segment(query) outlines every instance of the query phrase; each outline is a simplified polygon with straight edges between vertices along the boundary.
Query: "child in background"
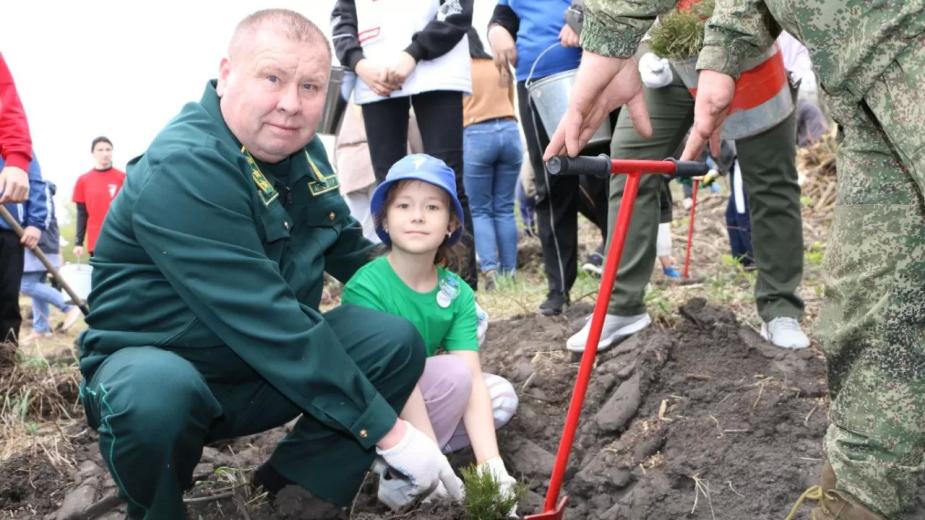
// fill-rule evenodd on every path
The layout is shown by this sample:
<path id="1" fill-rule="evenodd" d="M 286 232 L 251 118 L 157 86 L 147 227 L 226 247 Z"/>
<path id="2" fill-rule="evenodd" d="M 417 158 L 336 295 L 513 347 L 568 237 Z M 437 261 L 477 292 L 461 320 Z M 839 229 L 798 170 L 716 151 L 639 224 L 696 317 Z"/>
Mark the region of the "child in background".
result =
<path id="1" fill-rule="evenodd" d="M 476 304 L 473 291 L 459 276 L 443 268 L 450 248 L 461 238 L 463 212 L 457 196 L 454 172 L 443 161 L 424 154 L 413 154 L 399 160 L 390 170 L 385 180 L 373 193 L 370 211 L 375 215 L 376 231 L 389 252 L 358 270 L 344 288 L 342 303 L 360 305 L 407 318 L 417 329 L 425 341 L 428 357 L 423 375 L 400 415 L 429 436 L 447 453 L 471 444 L 479 469 L 491 473 L 500 484 L 503 493 L 513 493 L 516 482 L 508 473 L 500 457 L 494 429 L 507 423 L 515 412 L 518 401 L 512 385 L 499 376 L 482 372 L 478 352 Z M 413 496 L 405 496 L 383 476 L 378 497 L 395 510 L 415 500 Z M 434 355 L 443 350 L 447 355 Z"/>

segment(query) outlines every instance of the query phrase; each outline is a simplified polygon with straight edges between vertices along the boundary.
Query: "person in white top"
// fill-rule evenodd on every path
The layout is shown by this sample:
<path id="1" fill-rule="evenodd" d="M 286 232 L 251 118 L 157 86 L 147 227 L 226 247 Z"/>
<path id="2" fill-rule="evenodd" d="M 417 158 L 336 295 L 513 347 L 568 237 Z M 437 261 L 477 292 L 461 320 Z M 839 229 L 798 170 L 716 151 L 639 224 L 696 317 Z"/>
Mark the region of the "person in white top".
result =
<path id="1" fill-rule="evenodd" d="M 463 265 L 454 267 L 467 284 L 476 290 L 477 278 L 471 214 L 463 183 L 463 94 L 471 94 L 471 74 L 466 30 L 472 25 L 473 0 L 337 0 L 332 12 L 332 40 L 338 60 L 357 74 L 358 78 L 354 93 L 354 102 L 361 106 L 370 154 L 377 182 L 381 183 L 392 165 L 407 154 L 408 114 L 412 106 L 422 135 L 424 152 L 443 160 L 455 171 L 459 198 L 464 210 L 465 227 Z"/>

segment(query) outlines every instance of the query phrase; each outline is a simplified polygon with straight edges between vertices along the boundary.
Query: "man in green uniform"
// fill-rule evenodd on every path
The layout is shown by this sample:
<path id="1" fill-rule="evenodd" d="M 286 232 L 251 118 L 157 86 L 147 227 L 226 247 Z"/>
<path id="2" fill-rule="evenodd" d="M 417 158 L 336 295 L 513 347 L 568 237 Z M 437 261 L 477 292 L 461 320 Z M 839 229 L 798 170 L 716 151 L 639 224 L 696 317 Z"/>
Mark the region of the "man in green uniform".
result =
<path id="1" fill-rule="evenodd" d="M 735 141 L 750 206 L 754 255 L 758 271 L 755 293 L 758 312 L 763 322 L 762 335 L 773 344 L 785 348 L 806 348 L 810 342 L 799 326 L 805 304 L 796 292 L 802 279 L 803 249 L 800 192 L 795 165 L 795 114 L 791 111 L 781 122 L 758 134 Z M 641 181 L 628 237 L 598 348 L 607 348 L 618 340 L 642 329 L 651 321 L 644 305 L 645 291 L 655 263 L 661 181 L 658 176 L 644 176 Z M 651 135 L 642 135 L 634 128 L 629 111 L 621 111 L 612 142 L 611 154 L 613 158 L 659 160 L 675 154 L 690 127 L 693 117 L 694 99 L 675 72 L 674 81 L 661 88 L 643 88 L 645 108 L 650 115 Z M 581 44 L 591 60 L 608 57 L 632 57 L 642 37 L 658 16 L 673 7 L 674 1 L 633 2 L 633 12 L 626 11 L 630 2 L 611 0 L 592 0 L 587 3 Z M 611 178 L 609 217 L 609 228 L 613 230 L 627 176 L 619 175 Z M 590 329 L 590 319 L 583 328 L 567 340 L 567 349 L 582 352 Z"/>
<path id="2" fill-rule="evenodd" d="M 182 490 L 188 487 L 205 442 L 263 431 L 301 417 L 267 463 L 257 470 L 256 480 L 272 494 L 294 483 L 302 492 L 307 517 L 340 517 L 377 454 L 426 493 L 442 482 L 452 497 L 460 498 L 459 482 L 435 443 L 396 416 L 422 373 L 425 354 L 420 337 L 408 321 L 349 305 L 323 315 L 318 312 L 324 270 L 344 281 L 369 258 L 369 244 L 346 208 L 322 145 L 314 133 L 322 113 L 331 56 L 327 41 L 317 27 L 296 12 L 269 9 L 247 17 L 238 25 L 216 80 L 208 83 L 200 103 L 188 103 L 155 139 L 145 154 L 129 163 L 127 182 L 108 215 L 96 250 L 89 330 L 81 336 L 82 397 L 90 425 L 99 431 L 102 454 L 128 506 L 130 518 L 171 519 L 184 517 Z"/>
<path id="3" fill-rule="evenodd" d="M 701 71 L 692 136 L 682 158 L 692 158 L 719 124 L 734 92 L 733 78 L 741 72 L 741 64 L 766 49 L 783 27 L 808 47 L 831 115 L 840 125 L 838 205 L 826 259 L 827 302 L 818 329 L 827 356 L 832 403 L 821 486 L 809 494 L 821 501 L 813 512 L 815 520 L 922 518 L 912 511 L 925 467 L 925 256 L 925 146 L 925 12 L 924 0 L 880 3 L 874 8 L 868 2 L 824 0 L 720 0 L 709 24 L 698 67 Z M 597 55 L 581 67 L 570 109 L 554 143 L 575 154 L 610 109 L 626 103 L 641 133 L 651 132 L 630 46 L 613 45 L 610 59 Z M 621 6 L 616 17 L 632 28 L 640 3 L 610 2 Z"/>

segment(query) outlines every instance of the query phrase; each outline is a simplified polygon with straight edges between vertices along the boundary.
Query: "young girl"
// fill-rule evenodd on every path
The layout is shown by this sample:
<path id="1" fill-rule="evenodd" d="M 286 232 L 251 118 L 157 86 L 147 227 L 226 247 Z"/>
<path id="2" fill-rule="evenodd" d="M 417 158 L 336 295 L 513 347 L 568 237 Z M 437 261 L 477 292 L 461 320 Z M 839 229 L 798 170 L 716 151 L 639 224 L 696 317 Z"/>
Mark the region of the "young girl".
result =
<path id="1" fill-rule="evenodd" d="M 360 305 L 404 317 L 415 326 L 423 338 L 429 356 L 422 376 L 400 416 L 433 438 L 446 453 L 471 444 L 480 470 L 491 472 L 500 483 L 503 491 L 510 494 L 516 481 L 509 476 L 499 455 L 494 429 L 508 422 L 516 409 L 518 400 L 511 384 L 501 377 L 482 372 L 478 352 L 476 305 L 472 289 L 457 275 L 441 267 L 449 250 L 461 237 L 463 212 L 456 195 L 454 172 L 443 161 L 424 154 L 413 154 L 400 160 L 390 169 L 384 182 L 378 186 L 371 199 L 371 211 L 375 216 L 377 234 L 389 251 L 357 271 L 346 285 L 342 297 L 343 303 Z M 385 502 L 396 509 L 405 504 L 393 497 Z M 448 355 L 434 355 L 442 350 Z"/>

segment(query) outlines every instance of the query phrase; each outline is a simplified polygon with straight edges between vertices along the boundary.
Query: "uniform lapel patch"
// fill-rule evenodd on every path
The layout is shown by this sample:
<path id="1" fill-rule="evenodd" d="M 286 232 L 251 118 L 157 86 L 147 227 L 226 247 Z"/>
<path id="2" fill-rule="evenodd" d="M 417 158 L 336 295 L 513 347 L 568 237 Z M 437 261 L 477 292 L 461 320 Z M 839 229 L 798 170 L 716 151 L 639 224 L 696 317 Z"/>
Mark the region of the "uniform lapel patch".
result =
<path id="1" fill-rule="evenodd" d="M 241 150 L 244 155 L 247 162 L 251 169 L 252 180 L 257 188 L 258 193 L 264 206 L 269 206 L 272 202 L 278 198 L 278 193 L 270 182 L 265 177 L 250 153 L 242 146 Z"/>
<path id="2" fill-rule="evenodd" d="M 255 184 L 258 189 L 258 192 L 264 205 L 267 206 L 271 203 L 278 197 L 278 193 L 269 181 L 265 177 L 260 170 L 255 168 L 256 169 L 252 169 L 252 177 Z"/>
<path id="3" fill-rule="evenodd" d="M 305 152 L 311 170 L 309 175 L 311 179 L 308 183 L 308 189 L 313 196 L 317 196 L 330 191 L 339 189 L 339 183 L 335 174 L 328 175 L 324 175 L 312 160 L 308 153 Z"/>

